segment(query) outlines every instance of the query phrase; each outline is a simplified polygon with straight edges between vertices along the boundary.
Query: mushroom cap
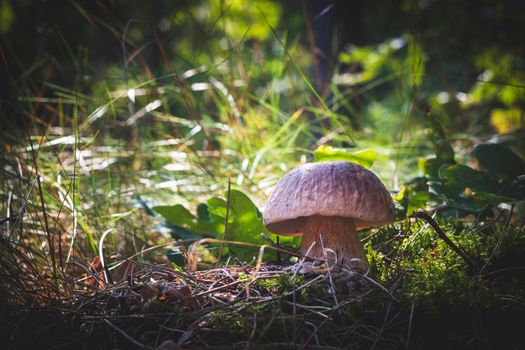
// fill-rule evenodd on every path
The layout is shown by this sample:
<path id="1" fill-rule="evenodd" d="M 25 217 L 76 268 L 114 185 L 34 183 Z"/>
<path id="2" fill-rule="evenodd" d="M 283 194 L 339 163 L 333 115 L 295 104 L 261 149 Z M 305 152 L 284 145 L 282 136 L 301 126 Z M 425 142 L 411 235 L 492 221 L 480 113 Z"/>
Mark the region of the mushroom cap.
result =
<path id="1" fill-rule="evenodd" d="M 332 161 L 330 162 L 308 163 L 300 166 L 287 173 L 278 183 L 266 204 L 264 212 L 264 224 L 269 231 L 283 235 L 300 235 L 307 218 L 314 215 L 323 216 L 337 216 L 355 219 L 357 230 L 379 226 L 393 221 L 395 216 L 394 205 L 392 198 L 383 184 L 374 173 L 357 164 L 345 161 Z"/>

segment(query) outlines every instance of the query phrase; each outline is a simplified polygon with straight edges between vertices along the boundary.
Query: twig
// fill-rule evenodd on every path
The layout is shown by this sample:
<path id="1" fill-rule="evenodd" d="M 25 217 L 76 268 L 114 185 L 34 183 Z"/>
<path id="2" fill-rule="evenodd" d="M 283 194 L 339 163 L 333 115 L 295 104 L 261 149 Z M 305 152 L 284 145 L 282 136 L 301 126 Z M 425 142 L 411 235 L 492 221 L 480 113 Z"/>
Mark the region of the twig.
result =
<path id="1" fill-rule="evenodd" d="M 515 266 L 513 267 L 503 268 L 496 270 L 491 271 L 485 274 L 487 277 L 495 275 L 501 273 L 507 272 L 524 270 L 525 272 L 525 266 Z"/>
<path id="2" fill-rule="evenodd" d="M 193 296 L 191 297 L 198 297 L 209 294 L 215 292 L 219 290 L 226 289 L 232 286 L 239 284 L 243 282 L 242 280 L 236 280 L 236 281 L 225 285 L 210 289 L 200 293 Z"/>
<path id="3" fill-rule="evenodd" d="M 67 264 L 70 264 L 75 265 L 80 267 L 86 271 L 88 275 L 89 275 L 96 281 L 97 285 L 97 286 L 101 286 L 102 282 L 96 272 L 96 270 L 88 261 L 88 263 L 92 270 L 91 270 L 85 266 L 77 262 L 74 261 Z M 89 276 L 87 278 L 81 279 L 76 280 L 72 279 L 73 283 L 78 284 L 84 286 L 88 285 L 86 284 L 81 281 L 86 280 L 90 277 Z M 96 290 L 98 289 L 96 288 L 92 288 Z"/>
<path id="4" fill-rule="evenodd" d="M 327 318 L 324 318 L 322 322 L 318 325 L 316 332 L 313 332 L 303 343 L 301 347 L 306 348 L 311 339 L 316 336 L 319 331 L 328 321 L 332 320 L 332 316 L 331 315 L 333 315 L 340 309 L 344 306 L 352 302 L 352 301 L 343 302 L 339 304 L 340 305 L 334 307 L 330 310 L 331 316 L 330 314 Z M 312 346 L 308 346 L 309 349 Z"/>
<path id="5" fill-rule="evenodd" d="M 362 274 L 358 271 L 354 271 L 354 273 L 359 274 L 359 275 L 378 287 L 384 291 L 388 295 L 390 299 L 396 302 L 399 302 L 399 300 L 394 296 L 392 291 L 389 290 L 384 286 L 380 283 L 376 281 L 372 278 L 368 276 L 368 272 L 363 274 Z"/>
<path id="6" fill-rule="evenodd" d="M 474 271 L 479 272 L 480 270 L 478 265 L 464 250 L 457 246 L 451 241 L 433 218 L 423 209 L 420 209 L 412 215 L 416 218 L 422 219 L 429 223 L 440 238 L 444 240 L 446 244 L 464 260 Z"/>
<path id="7" fill-rule="evenodd" d="M 323 318 L 323 319 L 328 318 L 332 319 L 331 318 L 331 316 L 328 316 L 319 311 L 313 309 L 313 307 L 310 307 L 310 306 L 297 303 L 293 304 L 291 302 L 287 301 L 286 302 L 287 304 L 298 307 L 302 309 L 306 310 L 319 316 Z"/>

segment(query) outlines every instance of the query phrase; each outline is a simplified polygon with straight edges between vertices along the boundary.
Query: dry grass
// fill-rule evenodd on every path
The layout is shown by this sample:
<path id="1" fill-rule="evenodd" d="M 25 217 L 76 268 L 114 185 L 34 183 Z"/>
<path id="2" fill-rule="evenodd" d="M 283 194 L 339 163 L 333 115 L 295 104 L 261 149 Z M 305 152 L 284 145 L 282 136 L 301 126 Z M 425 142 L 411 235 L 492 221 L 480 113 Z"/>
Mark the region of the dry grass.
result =
<path id="1" fill-rule="evenodd" d="M 284 348 L 311 345 L 319 348 L 346 347 L 349 343 L 359 348 L 365 347 L 388 348 L 401 346 L 404 340 L 390 335 L 400 324 L 395 316 L 397 304 L 386 288 L 363 277 L 348 278 L 348 274 L 327 274 L 293 275 L 286 266 L 263 264 L 258 268 L 247 265 L 234 265 L 193 272 L 174 269 L 166 265 L 152 265 L 126 259 L 120 267 L 123 278 L 112 284 L 106 284 L 102 271 L 93 270 L 71 283 L 70 297 L 60 299 L 52 298 L 30 305 L 9 306 L 3 313 L 4 317 L 12 320 L 2 328 L 10 337 L 13 348 L 40 347 L 71 347 L 74 343 L 87 347 L 134 347 L 152 349 L 165 342 L 176 348 L 180 346 L 202 347 L 222 345 L 256 349 L 265 344 L 279 343 Z M 376 306 L 385 304 L 386 314 L 379 314 Z M 376 305 L 368 305 L 372 299 Z"/>

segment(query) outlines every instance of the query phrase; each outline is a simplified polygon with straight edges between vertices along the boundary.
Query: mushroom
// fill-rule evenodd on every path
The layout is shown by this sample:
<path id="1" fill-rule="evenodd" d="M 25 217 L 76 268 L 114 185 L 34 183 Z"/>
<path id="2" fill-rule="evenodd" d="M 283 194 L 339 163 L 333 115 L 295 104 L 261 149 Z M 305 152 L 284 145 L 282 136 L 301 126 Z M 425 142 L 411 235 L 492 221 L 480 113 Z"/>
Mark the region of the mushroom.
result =
<path id="1" fill-rule="evenodd" d="M 394 206 L 392 198 L 383 184 L 375 174 L 357 164 L 344 161 L 332 161 L 330 162 L 308 163 L 300 166 L 287 173 L 279 182 L 265 205 L 264 216 L 264 224 L 269 231 L 282 235 L 303 235 L 300 254 L 316 258 L 324 258 L 323 248 L 328 248 L 335 252 L 338 263 L 352 269 L 368 270 L 368 263 L 364 249 L 357 234 L 357 230 L 375 227 L 392 222 L 394 218 Z"/>

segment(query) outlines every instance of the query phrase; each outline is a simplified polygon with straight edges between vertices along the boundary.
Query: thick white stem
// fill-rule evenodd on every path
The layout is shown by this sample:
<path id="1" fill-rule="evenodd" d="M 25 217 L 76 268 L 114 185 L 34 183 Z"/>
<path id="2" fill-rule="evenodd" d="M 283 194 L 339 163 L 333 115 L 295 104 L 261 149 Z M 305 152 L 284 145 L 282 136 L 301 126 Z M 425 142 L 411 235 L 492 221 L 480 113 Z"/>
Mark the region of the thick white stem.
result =
<path id="1" fill-rule="evenodd" d="M 325 257 L 322 250 L 323 246 L 333 250 L 337 256 L 337 263 L 341 264 L 351 269 L 360 269 L 366 271 L 369 267 L 364 248 L 358 237 L 356 229 L 356 223 L 353 219 L 332 216 L 330 217 L 324 216 L 312 216 L 307 219 L 303 231 L 303 235 L 300 252 L 305 255 L 314 241 L 316 243 L 309 252 L 307 256 L 321 258 Z M 322 244 L 321 246 L 320 235 L 322 238 Z M 332 257 L 329 253 L 327 257 Z"/>

